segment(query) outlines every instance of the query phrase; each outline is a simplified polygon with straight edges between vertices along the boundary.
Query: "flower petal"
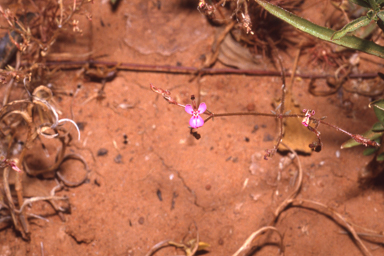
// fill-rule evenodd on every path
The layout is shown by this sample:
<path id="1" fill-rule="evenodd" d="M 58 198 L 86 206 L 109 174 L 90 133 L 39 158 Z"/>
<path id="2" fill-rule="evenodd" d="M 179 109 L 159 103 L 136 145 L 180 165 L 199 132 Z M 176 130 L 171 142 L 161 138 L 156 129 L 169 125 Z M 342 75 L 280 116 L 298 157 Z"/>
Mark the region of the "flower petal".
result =
<path id="1" fill-rule="evenodd" d="M 22 172 L 21 171 L 17 166 L 15 163 L 11 162 L 10 165 L 13 170 L 18 172 Z"/>
<path id="2" fill-rule="evenodd" d="M 189 104 L 185 106 L 185 110 L 187 113 L 192 115 L 193 113 L 193 107 Z"/>
<path id="3" fill-rule="evenodd" d="M 192 116 L 189 121 L 189 123 L 190 127 L 195 128 L 196 128 L 196 123 L 195 119 L 197 119 L 193 116 Z"/>
<path id="4" fill-rule="evenodd" d="M 205 112 L 207 108 L 206 104 L 203 102 L 201 103 L 200 104 L 198 109 L 199 113 L 200 114 L 201 114 Z"/>
<path id="5" fill-rule="evenodd" d="M 309 123 L 309 117 L 308 116 L 304 117 L 304 119 L 302 120 L 302 124 L 307 127 L 308 127 Z"/>
<path id="6" fill-rule="evenodd" d="M 199 116 L 197 116 L 196 121 L 196 125 L 197 127 L 196 128 L 200 127 L 204 125 L 204 121 L 203 118 L 202 118 Z"/>
<path id="7" fill-rule="evenodd" d="M 204 122 L 204 120 L 199 116 L 195 117 L 197 116 L 192 116 L 189 122 L 190 126 L 193 128 L 198 128 L 202 126 L 203 126 Z"/>

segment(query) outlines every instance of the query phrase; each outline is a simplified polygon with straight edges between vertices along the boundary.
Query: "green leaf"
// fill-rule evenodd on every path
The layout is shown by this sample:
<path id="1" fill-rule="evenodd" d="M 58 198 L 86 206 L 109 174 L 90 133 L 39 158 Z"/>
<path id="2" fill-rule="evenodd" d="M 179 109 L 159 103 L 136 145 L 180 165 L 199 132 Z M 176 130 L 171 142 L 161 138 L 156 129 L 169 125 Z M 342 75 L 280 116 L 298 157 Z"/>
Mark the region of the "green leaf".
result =
<path id="1" fill-rule="evenodd" d="M 373 107 L 375 113 L 379 121 L 383 124 L 384 124 L 384 99 L 379 99 L 379 100 L 372 102 L 369 105 L 369 107 Z"/>
<path id="2" fill-rule="evenodd" d="M 374 154 L 377 150 L 378 152 L 378 149 L 373 147 L 368 147 L 370 148 L 366 148 L 363 152 L 363 155 L 366 156 L 367 156 Z"/>
<path id="3" fill-rule="evenodd" d="M 377 132 L 383 132 L 384 130 L 384 125 L 380 122 L 378 122 L 374 124 L 372 128 L 372 131 Z"/>
<path id="4" fill-rule="evenodd" d="M 297 16 L 279 7 L 269 3 L 263 0 L 255 0 L 255 1 L 273 15 L 281 19 L 302 31 L 323 40 L 339 45 L 371 54 L 379 57 L 384 58 L 384 47 L 376 44 L 370 41 L 361 39 L 353 36 L 345 36 L 338 40 L 332 41 L 331 38 L 335 31 L 331 29 L 317 25 L 307 20 Z"/>
<path id="5" fill-rule="evenodd" d="M 384 22 L 384 11 L 381 11 L 376 14 L 379 19 Z"/>
<path id="6" fill-rule="evenodd" d="M 368 25 L 370 23 L 371 19 L 366 16 L 362 16 L 354 20 L 347 24 L 340 30 L 336 32 L 332 35 L 331 40 L 337 40 L 343 37 L 348 33 L 356 30 L 361 27 Z"/>
<path id="7" fill-rule="evenodd" d="M 373 132 L 371 127 L 371 129 L 366 132 L 363 134 L 361 135 L 371 140 L 375 140 L 381 137 L 384 133 L 384 132 Z M 341 145 L 341 149 L 354 147 L 362 144 L 357 142 L 353 139 L 351 139 L 345 142 Z"/>
<path id="8" fill-rule="evenodd" d="M 354 34 L 354 36 L 364 39 L 371 35 L 376 29 L 378 25 L 372 22 L 363 29 L 357 30 Z"/>
<path id="9" fill-rule="evenodd" d="M 376 158 L 376 160 L 382 162 L 380 161 L 384 161 L 384 152 L 380 153 Z"/>
<path id="10" fill-rule="evenodd" d="M 377 12 L 376 12 L 371 9 L 371 10 L 368 11 L 366 15 L 370 20 L 377 20 L 378 18 L 376 16 Z"/>
<path id="11" fill-rule="evenodd" d="M 369 2 L 369 4 L 374 11 L 376 12 L 380 10 L 380 7 L 378 3 L 377 4 L 377 0 L 368 0 Z"/>
<path id="12" fill-rule="evenodd" d="M 350 2 L 361 6 L 363 7 L 370 8 L 370 6 L 368 2 L 364 0 L 349 0 Z"/>

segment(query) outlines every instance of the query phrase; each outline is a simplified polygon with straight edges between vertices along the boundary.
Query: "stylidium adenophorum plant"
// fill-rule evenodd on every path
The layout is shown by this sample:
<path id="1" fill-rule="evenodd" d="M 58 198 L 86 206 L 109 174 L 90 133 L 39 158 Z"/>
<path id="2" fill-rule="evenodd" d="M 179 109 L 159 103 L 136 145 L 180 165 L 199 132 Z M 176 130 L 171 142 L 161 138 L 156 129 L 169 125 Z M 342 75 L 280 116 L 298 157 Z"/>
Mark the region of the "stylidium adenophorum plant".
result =
<path id="1" fill-rule="evenodd" d="M 378 148 L 380 144 L 370 139 L 358 134 L 353 134 L 335 125 L 325 122 L 324 120 L 326 116 L 317 119 L 313 117 L 315 115 L 315 111 L 310 109 L 303 109 L 303 114 L 289 114 L 289 111 L 285 113 L 284 112 L 283 106 L 285 94 L 285 79 L 283 79 L 282 94 L 282 107 L 279 106 L 280 113 L 276 113 L 276 111 L 272 111 L 272 113 L 246 112 L 219 113 L 215 114 L 208 110 L 205 103 L 200 103 L 198 109 L 194 95 L 191 96 L 192 104 L 183 105 L 177 102 L 171 95 L 170 91 L 161 89 L 151 84 L 150 85 L 151 90 L 156 93 L 161 95 L 168 103 L 183 107 L 188 114 L 192 115 L 189 121 L 190 127 L 195 129 L 203 126 L 206 122 L 215 117 L 234 116 L 260 116 L 276 118 L 280 120 L 280 135 L 273 149 L 266 150 L 265 159 L 272 156 L 277 150 L 279 145 L 283 138 L 283 125 L 282 120 L 285 118 L 303 118 L 301 123 L 317 136 L 317 140 L 308 145 L 313 151 L 320 152 L 323 146 L 321 139 L 320 132 L 318 129 L 319 125 L 322 124 L 335 129 L 351 137 L 355 141 L 366 146 L 370 146 Z M 209 116 L 205 120 L 199 115 L 205 114 Z M 313 126 L 309 125 L 313 123 Z"/>

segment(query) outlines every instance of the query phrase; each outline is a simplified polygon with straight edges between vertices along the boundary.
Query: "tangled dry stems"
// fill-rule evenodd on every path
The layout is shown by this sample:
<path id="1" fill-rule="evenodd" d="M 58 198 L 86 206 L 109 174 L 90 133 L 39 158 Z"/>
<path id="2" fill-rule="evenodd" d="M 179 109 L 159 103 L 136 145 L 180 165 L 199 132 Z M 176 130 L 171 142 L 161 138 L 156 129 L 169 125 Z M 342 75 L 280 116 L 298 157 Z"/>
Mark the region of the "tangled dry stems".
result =
<path id="1" fill-rule="evenodd" d="M 0 196 L 2 208 L 0 211 L 2 221 L 9 221 L 11 216 L 12 223 L 17 231 L 19 231 L 24 239 L 28 239 L 29 230 L 28 223 L 28 217 L 37 217 L 26 212 L 25 206 L 38 201 L 49 201 L 57 212 L 67 211 L 56 204 L 56 200 L 69 200 L 65 197 L 55 196 L 56 189 L 65 186 L 76 186 L 80 185 L 87 179 L 88 167 L 84 159 L 79 154 L 65 154 L 66 149 L 72 140 L 72 137 L 68 130 L 61 125 L 66 122 L 70 122 L 75 126 L 80 140 L 80 132 L 76 124 L 70 119 L 59 119 L 59 115 L 55 109 L 49 102 L 52 96 L 51 90 L 44 86 L 39 86 L 34 90 L 32 94 L 28 94 L 28 99 L 16 100 L 9 103 L 2 107 L 0 111 L 0 119 L 5 126 L 1 127 L 2 133 L 4 137 L 1 141 L 3 145 L 10 144 L 6 147 L 9 148 L 13 142 L 6 139 L 8 136 L 14 137 L 16 132 L 26 124 L 27 128 L 24 146 L 21 150 L 18 155 L 12 155 L 8 151 L 6 157 L 15 161 L 20 169 L 24 169 L 25 173 L 33 177 L 47 173 L 55 173 L 55 179 L 60 182 L 60 186 L 54 188 L 49 196 L 35 196 L 28 199 L 24 199 L 23 188 L 23 172 L 16 172 L 15 189 L 17 196 L 17 202 L 15 205 L 10 187 L 9 178 L 11 167 L 5 166 L 2 171 L 3 172 L 2 191 Z M 54 163 L 46 169 L 32 170 L 25 159 L 26 153 L 40 137 L 59 140 L 61 145 L 56 155 Z M 82 162 L 86 171 L 84 178 L 77 182 L 68 181 L 59 171 L 61 164 L 69 159 L 73 159 Z"/>

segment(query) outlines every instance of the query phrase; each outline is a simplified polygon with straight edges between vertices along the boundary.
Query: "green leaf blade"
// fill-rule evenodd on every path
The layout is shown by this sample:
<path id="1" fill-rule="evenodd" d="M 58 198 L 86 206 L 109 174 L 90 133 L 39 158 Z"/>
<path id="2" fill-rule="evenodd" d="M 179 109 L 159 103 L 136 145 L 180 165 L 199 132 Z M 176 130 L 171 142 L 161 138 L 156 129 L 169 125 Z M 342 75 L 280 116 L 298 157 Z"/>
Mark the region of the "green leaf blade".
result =
<path id="1" fill-rule="evenodd" d="M 380 162 L 383 161 L 384 161 L 384 152 L 380 153 L 376 158 L 376 160 Z"/>
<path id="2" fill-rule="evenodd" d="M 363 151 L 363 155 L 365 156 L 368 156 L 373 154 L 379 150 L 377 148 L 369 147 L 371 148 L 367 148 Z"/>
<path id="3" fill-rule="evenodd" d="M 380 123 L 384 125 L 384 99 L 379 99 L 379 100 L 372 102 L 369 105 L 371 108 L 372 106 L 375 113 L 375 114 L 380 122 Z"/>
<path id="4" fill-rule="evenodd" d="M 380 11 L 382 12 L 379 12 L 376 14 L 379 19 L 384 22 L 384 11 Z"/>
<path id="5" fill-rule="evenodd" d="M 254 0 L 271 14 L 281 19 L 300 30 L 311 35 L 323 40 L 339 45 L 371 54 L 379 57 L 384 59 L 384 47 L 376 44 L 370 41 L 361 39 L 353 36 L 345 36 L 338 40 L 331 40 L 332 35 L 337 31 L 317 25 L 311 22 L 285 10 L 277 6 L 271 4 L 263 0 Z"/>
<path id="6" fill-rule="evenodd" d="M 384 132 L 384 125 L 380 122 L 377 123 L 376 122 L 372 128 L 372 131 L 377 132 Z"/>
<path id="7" fill-rule="evenodd" d="M 377 0 L 368 0 L 370 7 L 376 12 L 380 10 L 380 7 L 378 3 L 377 4 Z"/>
<path id="8" fill-rule="evenodd" d="M 370 8 L 370 6 L 368 2 L 364 0 L 349 0 L 349 2 L 359 5 L 366 8 Z"/>
<path id="9" fill-rule="evenodd" d="M 345 36 L 347 33 L 352 32 L 356 30 L 361 27 L 366 26 L 370 23 L 371 19 L 370 19 L 366 16 L 362 16 L 352 21 L 344 26 L 341 30 L 337 31 L 332 35 L 331 40 L 337 40 Z"/>

